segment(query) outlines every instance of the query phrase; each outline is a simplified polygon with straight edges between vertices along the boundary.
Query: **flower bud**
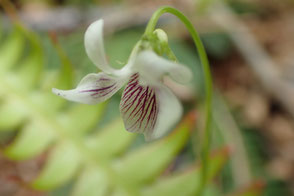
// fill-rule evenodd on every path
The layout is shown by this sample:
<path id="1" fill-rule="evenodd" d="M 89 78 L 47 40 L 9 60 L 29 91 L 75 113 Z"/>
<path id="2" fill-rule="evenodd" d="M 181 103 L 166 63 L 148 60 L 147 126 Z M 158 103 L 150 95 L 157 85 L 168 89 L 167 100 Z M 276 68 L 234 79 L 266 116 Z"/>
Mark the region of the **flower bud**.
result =
<path id="1" fill-rule="evenodd" d="M 161 44 L 167 44 L 168 42 L 168 37 L 166 33 L 161 29 L 156 29 L 154 32 L 154 33 L 158 39 Z"/>

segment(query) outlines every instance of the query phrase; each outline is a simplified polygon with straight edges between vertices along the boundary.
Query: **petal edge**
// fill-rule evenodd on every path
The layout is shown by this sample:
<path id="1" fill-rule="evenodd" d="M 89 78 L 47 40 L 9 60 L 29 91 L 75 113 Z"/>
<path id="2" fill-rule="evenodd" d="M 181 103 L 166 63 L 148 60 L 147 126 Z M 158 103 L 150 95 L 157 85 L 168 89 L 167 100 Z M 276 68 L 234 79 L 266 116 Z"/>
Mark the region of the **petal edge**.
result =
<path id="1" fill-rule="evenodd" d="M 192 79 L 192 73 L 190 69 L 186 66 L 166 59 L 157 55 L 156 53 L 150 50 L 146 50 L 138 54 L 138 56 L 135 63 L 137 66 L 138 71 L 144 80 L 149 83 L 155 83 L 155 84 L 161 80 L 163 75 L 168 74 L 171 78 L 177 82 L 182 84 L 187 83 Z"/>
<path id="2" fill-rule="evenodd" d="M 103 27 L 104 23 L 103 19 L 99 19 L 91 24 L 87 29 L 85 33 L 84 39 L 85 49 L 88 56 L 95 65 L 104 72 L 107 73 L 112 73 L 114 70 L 108 63 L 106 59 L 104 47 L 103 36 Z"/>
<path id="3" fill-rule="evenodd" d="M 108 75 L 102 72 L 101 72 L 97 74 L 89 74 L 82 79 L 78 86 L 74 89 L 70 90 L 66 90 L 52 89 L 52 92 L 57 95 L 62 97 L 68 100 L 87 104 L 94 104 L 105 101 L 105 100 L 109 98 L 121 88 L 124 83 L 124 79 L 122 78 L 116 78 Z"/>

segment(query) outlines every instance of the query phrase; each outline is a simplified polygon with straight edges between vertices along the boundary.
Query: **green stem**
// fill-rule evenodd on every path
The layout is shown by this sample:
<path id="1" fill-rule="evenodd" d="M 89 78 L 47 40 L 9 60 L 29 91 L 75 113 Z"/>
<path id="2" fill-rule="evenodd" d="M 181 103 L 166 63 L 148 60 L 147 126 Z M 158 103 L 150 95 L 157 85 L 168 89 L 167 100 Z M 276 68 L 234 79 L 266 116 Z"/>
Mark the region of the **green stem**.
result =
<path id="1" fill-rule="evenodd" d="M 204 190 L 207 183 L 208 175 L 209 160 L 209 156 L 211 141 L 211 127 L 210 129 L 211 122 L 212 88 L 213 90 L 212 83 L 212 79 L 208 59 L 204 47 L 200 38 L 198 34 L 191 23 L 186 16 L 176 9 L 168 6 L 165 6 L 158 9 L 152 16 L 147 26 L 144 34 L 148 36 L 152 34 L 161 15 L 165 13 L 169 13 L 174 15 L 180 19 L 185 25 L 192 37 L 197 49 L 203 69 L 204 74 L 205 78 L 205 85 L 206 101 L 205 114 L 204 141 L 202 151 L 202 165 L 203 169 L 202 170 L 201 181 L 199 187 L 197 187 L 197 195 L 201 196 Z"/>

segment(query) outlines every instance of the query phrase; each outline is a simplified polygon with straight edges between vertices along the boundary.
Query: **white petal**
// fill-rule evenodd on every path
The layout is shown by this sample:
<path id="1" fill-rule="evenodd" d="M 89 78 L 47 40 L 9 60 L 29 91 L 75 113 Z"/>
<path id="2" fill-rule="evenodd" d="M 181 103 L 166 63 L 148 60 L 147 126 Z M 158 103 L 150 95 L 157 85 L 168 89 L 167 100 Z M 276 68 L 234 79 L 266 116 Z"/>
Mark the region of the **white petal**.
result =
<path id="1" fill-rule="evenodd" d="M 103 25 L 104 23 L 102 19 L 101 19 L 94 22 L 90 25 L 86 31 L 84 39 L 85 46 L 86 52 L 89 57 L 96 66 L 104 72 L 107 73 L 112 73 L 114 69 L 110 66 L 109 65 L 106 59 L 104 48 L 103 37 Z"/>
<path id="2" fill-rule="evenodd" d="M 146 140 L 148 141 L 162 137 L 164 135 L 173 128 L 173 127 L 180 119 L 182 115 L 183 111 L 182 105 L 181 104 L 177 98 L 167 87 L 163 86 L 159 87 L 161 88 L 157 88 L 156 87 L 155 92 L 158 102 L 158 115 L 156 124 L 154 128 L 154 130 L 148 132 L 148 131 L 144 133 Z"/>
<path id="3" fill-rule="evenodd" d="M 146 140 L 152 140 L 158 138 L 162 136 L 174 126 L 180 118 L 182 114 L 182 107 L 178 100 L 172 93 L 169 89 L 162 85 L 158 85 L 154 87 L 148 86 L 141 86 L 139 83 L 139 74 L 134 74 L 125 89 L 122 97 L 120 105 L 120 109 L 125 125 L 125 127 L 128 131 L 133 132 L 144 133 Z"/>
<path id="4" fill-rule="evenodd" d="M 105 101 L 105 100 L 109 98 L 121 88 L 125 81 L 125 79 L 123 78 L 119 78 L 110 76 L 102 72 L 101 72 L 97 74 L 89 74 L 83 78 L 77 87 L 77 88 L 70 90 L 66 90 L 52 89 L 53 93 L 66 99 L 69 100 L 82 103 L 89 104 L 94 104 Z"/>
<path id="5" fill-rule="evenodd" d="M 166 59 L 157 55 L 157 54 L 150 50 L 146 50 L 139 53 L 136 59 L 135 64 L 135 68 L 134 66 L 135 71 L 138 71 L 143 80 L 144 80 L 148 83 L 156 83 L 161 80 L 163 75 L 168 74 L 174 80 L 179 83 L 185 83 L 189 82 L 192 78 L 192 73 L 189 68 L 183 65 Z"/>

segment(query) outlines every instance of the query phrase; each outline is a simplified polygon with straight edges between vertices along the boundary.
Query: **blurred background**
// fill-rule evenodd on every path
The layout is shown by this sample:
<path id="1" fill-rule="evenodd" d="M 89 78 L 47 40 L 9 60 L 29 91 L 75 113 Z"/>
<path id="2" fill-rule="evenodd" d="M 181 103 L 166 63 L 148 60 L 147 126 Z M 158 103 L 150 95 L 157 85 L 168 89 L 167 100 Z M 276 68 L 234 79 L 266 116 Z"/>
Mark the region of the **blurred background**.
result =
<path id="1" fill-rule="evenodd" d="M 150 17 L 157 8 L 163 5 L 169 5 L 180 10 L 191 20 L 202 39 L 208 54 L 211 65 L 215 92 L 213 104 L 213 149 L 224 145 L 229 146 L 231 154 L 229 160 L 223 167 L 214 181 L 213 191 L 206 195 L 245 195 L 245 190 L 249 190 L 249 195 L 283 196 L 294 195 L 294 16 L 294 0 L 228 0 L 224 1 L 180 0 L 42 0 L 0 0 L 2 5 L 0 19 L 0 66 L 0 110 L 0 196 L 19 196 L 68 195 L 72 188 L 73 180 L 69 177 L 57 186 L 41 188 L 40 184 L 33 188 L 28 184 L 38 175 L 45 164 L 54 145 L 60 141 L 55 134 L 37 132 L 49 128 L 41 124 L 37 112 L 44 113 L 49 125 L 56 121 L 71 123 L 69 118 L 73 116 L 79 121 L 89 121 L 90 125 L 81 123 L 76 126 L 91 129 L 104 126 L 120 116 L 118 108 L 120 95 L 116 95 L 104 105 L 96 106 L 92 109 L 65 102 L 50 93 L 52 87 L 67 88 L 75 86 L 85 74 L 98 71 L 85 54 L 83 36 L 88 25 L 102 17 L 105 21 L 104 31 L 106 52 L 111 65 L 118 68 L 123 66 L 135 43 L 139 40 Z M 198 104 L 196 110 L 197 122 L 201 122 L 204 93 L 204 85 L 201 67 L 197 53 L 190 35 L 181 23 L 173 16 L 166 14 L 160 20 L 158 26 L 167 32 L 171 47 L 181 63 L 185 64 L 193 70 L 194 80 L 190 86 L 180 86 L 169 80 L 164 81 L 183 102 L 186 113 L 195 109 L 193 105 Z M 188 138 L 171 158 L 168 165 L 162 168 L 160 176 L 168 175 L 179 168 L 184 168 L 198 158 L 199 147 L 202 137 L 192 132 L 192 137 Z M 128 135 L 126 141 L 130 146 L 127 151 L 146 145 L 143 136 L 134 137 Z M 32 129 L 26 127 L 34 127 L 36 132 L 20 136 L 22 132 Z M 14 92 L 8 84 L 15 85 Z M 34 147 L 25 149 L 22 147 L 30 145 Z M 193 132 L 202 132 L 197 127 Z M 82 137 L 77 134 L 70 138 Z M 115 195 L 108 192 L 103 195 Z"/>

